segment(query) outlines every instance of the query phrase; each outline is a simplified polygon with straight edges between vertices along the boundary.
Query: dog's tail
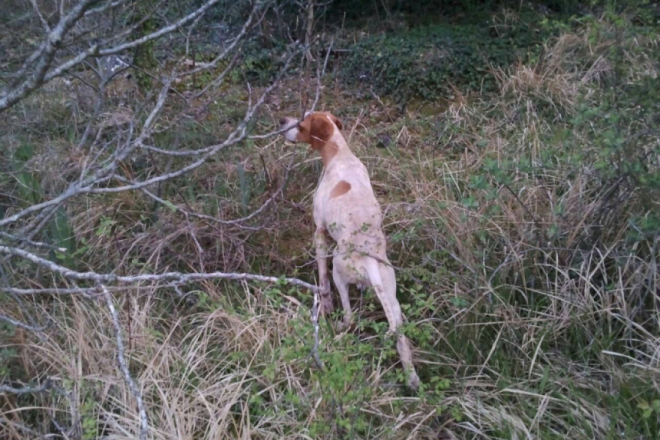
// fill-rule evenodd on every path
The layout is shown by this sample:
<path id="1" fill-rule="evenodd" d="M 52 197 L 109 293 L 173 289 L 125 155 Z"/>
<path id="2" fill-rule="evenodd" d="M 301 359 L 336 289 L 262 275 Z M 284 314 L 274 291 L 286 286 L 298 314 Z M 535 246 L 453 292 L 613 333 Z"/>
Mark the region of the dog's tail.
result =
<path id="1" fill-rule="evenodd" d="M 384 293 L 384 288 L 382 278 L 380 273 L 379 262 L 372 257 L 366 256 L 363 260 L 363 266 L 367 273 L 370 282 L 372 287 L 376 292 L 379 297 Z"/>
<path id="2" fill-rule="evenodd" d="M 381 269 L 380 264 L 385 265 L 372 257 L 365 257 L 363 260 L 363 266 L 366 271 L 372 287 L 375 291 L 382 305 L 390 326 L 390 332 L 397 332 L 397 351 L 399 352 L 404 369 L 408 375 L 408 383 L 411 388 L 415 389 L 419 386 L 420 380 L 415 371 L 412 361 L 412 353 L 407 338 L 396 330 L 403 324 L 401 309 L 396 297 L 396 285 L 394 277 L 390 281 L 388 276 L 387 286 L 384 285 L 382 273 L 393 272 L 393 268 L 389 267 Z"/>
<path id="3" fill-rule="evenodd" d="M 366 255 L 363 260 L 363 266 L 368 276 L 370 283 L 381 303 L 390 325 L 390 330 L 395 331 L 398 326 L 402 324 L 402 317 L 399 303 L 396 298 L 396 286 L 395 281 L 386 285 L 383 281 L 383 277 L 379 261 L 375 258 Z"/>

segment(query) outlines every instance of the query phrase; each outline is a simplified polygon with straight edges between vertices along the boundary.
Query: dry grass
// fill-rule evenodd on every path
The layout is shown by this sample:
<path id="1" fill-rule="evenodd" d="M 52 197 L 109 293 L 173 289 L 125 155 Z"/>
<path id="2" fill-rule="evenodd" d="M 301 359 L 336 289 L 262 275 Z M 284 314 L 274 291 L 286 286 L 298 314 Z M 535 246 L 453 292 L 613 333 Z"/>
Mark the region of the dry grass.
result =
<path id="1" fill-rule="evenodd" d="M 382 313 L 371 293 L 353 293 L 361 325 L 337 335 L 329 325 L 322 326 L 321 352 L 328 370 L 316 371 L 309 355 L 313 341 L 309 315 L 312 298 L 305 292 L 280 286 L 208 282 L 190 286 L 186 291 L 134 289 L 116 293 L 131 372 L 138 383 L 148 410 L 151 439 L 435 438 L 649 438 L 657 434 L 659 413 L 644 419 L 638 404 L 660 399 L 660 341 L 658 327 L 656 236 L 631 248 L 625 243 L 627 212 L 638 209 L 640 194 L 633 192 L 602 214 L 605 188 L 588 160 L 575 167 L 544 167 L 551 141 L 583 105 L 596 105 L 603 83 L 614 68 L 607 55 L 613 33 L 602 32 L 594 45 L 589 29 L 560 37 L 538 63 L 496 72 L 501 94 L 458 100 L 437 117 L 413 112 L 394 118 L 388 108 L 359 100 L 337 87 L 327 87 L 324 106 L 342 117 L 351 146 L 371 171 L 375 190 L 384 207 L 393 265 L 398 266 L 399 296 L 404 306 L 425 390 L 413 395 L 403 388 L 391 340 L 385 338 Z M 278 140 L 234 149 L 162 193 L 175 203 L 222 218 L 236 218 L 262 203 L 283 179 L 285 156 L 295 155 L 297 165 L 282 201 L 255 224 L 263 229 L 254 231 L 191 219 L 155 207 L 140 193 L 80 198 L 69 204 L 67 212 L 80 249 L 75 261 L 80 267 L 115 268 L 116 272 L 245 270 L 315 279 L 311 252 L 311 196 L 320 170 L 318 158 Z M 91 298 L 59 296 L 24 299 L 25 307 L 9 301 L 3 312 L 26 322 L 25 308 L 51 327 L 37 334 L 14 328 L 1 329 L 0 376 L 53 382 L 57 389 L 36 395 L 0 395 L 0 437 L 21 440 L 52 432 L 64 438 L 137 438 L 139 425 L 135 402 L 116 365 L 116 347 L 108 310 Z M 66 158 L 70 147 L 60 136 L 51 148 L 34 157 L 28 167 L 43 176 L 44 188 L 57 188 L 79 164 Z M 657 39 L 623 44 L 626 82 L 658 74 L 650 53 Z M 262 116 L 265 125 L 297 110 L 296 80 L 281 90 L 276 109 Z M 55 108 L 59 104 L 34 98 L 25 114 L 43 114 L 42 126 L 51 114 L 74 114 Z M 27 135 L 13 126 L 3 138 L 12 149 L 28 136 L 34 144 L 45 140 L 33 130 Z M 238 163 L 252 179 L 250 206 L 242 207 Z M 53 282 L 47 274 L 32 278 L 21 268 L 12 279 L 30 286 Z M 520 167 L 504 181 L 497 181 L 496 170 L 527 161 L 532 168 Z M 598 241 L 586 246 L 599 223 L 606 226 Z M 103 123 L 120 123 L 122 112 L 109 114 Z M 374 147 L 385 136 L 393 141 L 383 150 Z M 576 134 L 586 150 L 594 147 Z"/>

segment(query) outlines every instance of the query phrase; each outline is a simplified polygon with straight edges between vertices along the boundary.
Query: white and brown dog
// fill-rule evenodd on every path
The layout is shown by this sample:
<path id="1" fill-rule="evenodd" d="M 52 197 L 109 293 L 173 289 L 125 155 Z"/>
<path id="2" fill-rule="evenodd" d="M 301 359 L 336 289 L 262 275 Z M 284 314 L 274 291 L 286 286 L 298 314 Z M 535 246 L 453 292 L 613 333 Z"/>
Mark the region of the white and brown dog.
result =
<path id="1" fill-rule="evenodd" d="M 395 273 L 387 258 L 385 237 L 381 229 L 382 215 L 380 206 L 374 194 L 366 167 L 350 150 L 341 132 L 342 124 L 335 116 L 327 112 L 315 112 L 307 115 L 302 122 L 286 117 L 279 120 L 286 139 L 293 142 L 302 142 L 310 144 L 312 149 L 319 152 L 323 162 L 324 170 L 314 197 L 315 243 L 321 293 L 321 307 L 323 313 L 333 312 L 333 304 L 327 266 L 328 250 L 326 234 L 330 235 L 338 245 L 333 255 L 333 280 L 340 294 L 341 302 L 345 313 L 344 324 L 349 326 L 352 316 L 348 293 L 349 283 L 372 287 L 381 302 L 390 326 L 390 332 L 397 334 L 397 349 L 408 378 L 408 386 L 418 388 L 419 380 L 413 365 L 411 350 L 407 338 L 397 330 L 403 323 L 401 308 L 396 296 L 396 280 Z"/>

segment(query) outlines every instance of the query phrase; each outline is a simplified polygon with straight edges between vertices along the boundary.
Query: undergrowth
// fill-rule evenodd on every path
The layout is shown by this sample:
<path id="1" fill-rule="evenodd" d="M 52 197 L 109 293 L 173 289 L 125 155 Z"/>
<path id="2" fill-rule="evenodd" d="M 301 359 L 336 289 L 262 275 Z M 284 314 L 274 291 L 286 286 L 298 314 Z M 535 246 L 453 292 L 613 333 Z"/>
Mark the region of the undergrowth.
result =
<path id="1" fill-rule="evenodd" d="M 538 59 L 541 46 L 556 30 L 544 24 L 542 16 L 526 8 L 524 14 L 505 11 L 479 23 L 456 24 L 451 22 L 419 26 L 406 30 L 365 38 L 350 48 L 351 54 L 342 65 L 340 77 L 346 83 L 365 86 L 379 95 L 392 96 L 397 102 L 406 102 L 413 98 L 433 100 L 453 94 L 456 88 L 463 91 L 493 91 L 497 84 L 490 72 L 495 67 L 507 66 L 518 60 Z M 513 23 L 512 14 L 516 17 Z"/>

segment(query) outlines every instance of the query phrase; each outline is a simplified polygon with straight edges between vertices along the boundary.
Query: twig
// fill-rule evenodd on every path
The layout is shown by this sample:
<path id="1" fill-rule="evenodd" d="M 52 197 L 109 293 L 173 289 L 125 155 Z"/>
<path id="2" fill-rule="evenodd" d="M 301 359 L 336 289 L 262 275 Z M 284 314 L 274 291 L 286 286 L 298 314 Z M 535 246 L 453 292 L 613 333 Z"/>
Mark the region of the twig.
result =
<path id="1" fill-rule="evenodd" d="M 279 85 L 279 82 L 290 65 L 291 62 L 298 51 L 294 51 L 288 58 L 285 64 L 271 85 L 263 92 L 258 100 L 253 106 L 249 106 L 243 119 L 239 125 L 227 138 L 224 142 L 197 151 L 204 152 L 202 157 L 188 165 L 173 172 L 129 185 L 118 187 L 92 188 L 85 188 L 85 192 L 101 194 L 102 193 L 115 193 L 143 188 L 160 182 L 170 180 L 185 174 L 193 170 L 198 168 L 206 162 L 206 160 L 228 146 L 234 145 L 241 141 L 247 137 L 247 126 L 272 90 Z M 0 221 L 0 226 L 7 220 Z M 17 215 L 13 215 L 12 219 Z"/>
<path id="2" fill-rule="evenodd" d="M 190 216 L 214 222 L 215 223 L 226 225 L 233 225 L 244 229 L 253 230 L 259 230 L 262 228 L 245 226 L 240 224 L 255 218 L 279 197 L 287 183 L 289 174 L 293 160 L 293 157 L 288 167 L 282 185 L 273 193 L 269 199 L 264 202 L 261 206 L 250 214 L 241 218 L 230 220 L 224 220 L 211 216 L 184 209 L 177 206 L 157 196 L 145 188 L 140 189 L 142 192 L 159 203 L 169 208 L 180 212 L 186 216 Z M 122 177 L 117 176 L 116 178 L 125 183 L 134 184 L 136 183 Z"/>
<path id="3" fill-rule="evenodd" d="M 6 427 L 10 427 L 16 430 L 24 432 L 33 436 L 27 438 L 45 438 L 43 437 L 39 437 L 40 433 L 31 428 L 30 428 L 11 419 L 8 419 L 0 416 L 0 426 Z"/>
<path id="4" fill-rule="evenodd" d="M 264 139 L 269 138 L 276 135 L 282 134 L 289 130 L 290 130 L 290 126 L 285 128 L 276 130 L 265 134 L 259 135 L 253 135 L 249 136 L 249 139 Z"/>
<path id="5" fill-rule="evenodd" d="M 104 6 L 101 6 L 97 8 L 91 9 L 86 12 L 85 11 L 85 16 L 89 16 L 107 11 L 109 9 L 115 8 L 122 5 L 123 4 L 127 3 L 128 0 L 119 0 L 114 2 L 113 2 Z"/>
<path id="6" fill-rule="evenodd" d="M 530 211 L 526 205 L 512 189 L 509 185 L 503 182 L 502 183 L 502 184 L 510 193 L 517 201 L 523 209 L 532 219 L 537 229 L 542 229 L 540 223 L 534 214 Z"/>
<path id="7" fill-rule="evenodd" d="M 48 326 L 40 326 L 40 327 L 29 325 L 20 321 L 15 320 L 7 316 L 0 314 L 0 320 L 7 322 L 14 326 L 22 328 L 28 330 L 36 332 L 40 332 L 44 330 Z"/>
<path id="8" fill-rule="evenodd" d="M 12 287 L 6 287 L 0 286 L 0 291 L 19 296 L 40 295 L 82 295 L 90 299 L 100 295 L 98 287 L 91 287 L 61 288 L 57 287 L 49 288 L 40 288 L 28 289 Z M 169 288 L 176 288 L 183 283 L 171 283 L 148 286 L 137 286 L 133 285 L 123 286 L 107 286 L 107 289 L 112 292 L 131 290 L 143 290 Z"/>
<path id="9" fill-rule="evenodd" d="M 134 380 L 131 376 L 124 356 L 124 348 L 118 316 L 111 297 L 110 293 L 102 283 L 100 287 L 102 291 L 112 318 L 113 323 L 115 330 L 115 334 L 117 345 L 118 362 L 124 378 L 137 402 L 140 419 L 140 440 L 146 440 L 149 428 L 147 416 L 140 390 Z"/>
<path id="10" fill-rule="evenodd" d="M 32 4 L 34 12 L 38 17 L 46 33 L 50 33 L 50 27 L 48 23 L 42 14 L 36 2 L 36 0 L 30 0 L 31 5 Z"/>
<path id="11" fill-rule="evenodd" d="M 34 247 L 44 248 L 61 252 L 66 252 L 66 248 L 57 247 L 46 243 L 33 241 L 27 238 L 16 236 L 0 231 L 0 237 L 10 240 L 21 242 Z"/>
<path id="12" fill-rule="evenodd" d="M 131 283 L 146 282 L 173 281 L 182 284 L 196 281 L 212 279 L 249 280 L 274 283 L 281 282 L 302 287 L 313 291 L 317 291 L 319 287 L 295 278 L 280 278 L 256 274 L 242 273 L 226 273 L 222 272 L 202 273 L 193 273 L 187 274 L 179 272 L 168 272 L 160 274 L 145 274 L 130 276 L 120 276 L 113 274 L 101 274 L 94 272 L 78 272 L 64 267 L 26 251 L 17 248 L 5 246 L 0 246 L 0 254 L 13 255 L 23 258 L 59 274 L 68 279 L 94 281 L 103 283 L 114 282 Z"/>
<path id="13" fill-rule="evenodd" d="M 124 148 L 119 148 L 103 166 L 97 171 L 86 179 L 81 179 L 74 182 L 62 193 L 58 196 L 48 201 L 32 205 L 13 215 L 0 220 L 0 227 L 14 222 L 32 213 L 51 207 L 59 205 L 69 199 L 81 194 L 93 192 L 94 186 L 107 181 L 113 177 L 119 163 L 123 160 L 144 141 L 144 139 L 151 135 L 151 129 L 157 115 L 163 107 L 172 81 L 175 76 L 171 76 L 165 83 L 161 90 L 156 104 L 147 117 L 142 127 L 138 138 L 130 142 Z M 233 141 L 231 134 L 226 142 L 220 145 Z M 177 176 L 167 176 L 163 181 Z M 202 164 L 200 162 L 197 166 L 192 168 L 193 169 Z"/>
<path id="14" fill-rule="evenodd" d="M 117 54 L 137 47 L 175 31 L 202 16 L 210 8 L 220 1 L 218 0 L 209 0 L 193 12 L 170 25 L 157 30 L 138 39 L 112 47 L 102 49 L 100 45 L 96 44 L 56 67 L 51 69 L 55 56 L 68 32 L 83 18 L 93 5 L 101 0 L 82 0 L 72 8 L 70 12 L 62 17 L 57 25 L 47 36 L 42 44 L 26 61 L 19 71 L 21 77 L 31 64 L 37 63 L 33 73 L 14 88 L 10 88 L 0 91 L 0 112 L 12 107 L 44 84 L 63 74 L 92 57 L 101 57 Z M 116 2 L 106 7 L 113 7 L 122 3 Z M 106 8 L 101 6 L 97 11 Z"/>
<path id="15" fill-rule="evenodd" d="M 311 45 L 311 41 L 312 37 L 314 21 L 314 0 L 308 0 L 307 11 L 307 18 L 306 27 L 305 42 L 307 46 Z M 311 52 L 311 48 L 305 53 L 308 63 L 310 63 L 314 60 Z"/>
<path id="16" fill-rule="evenodd" d="M 20 388 L 16 388 L 8 385 L 0 384 L 0 393 L 21 395 L 23 394 L 38 393 L 48 391 L 52 386 L 52 382 L 49 377 L 42 385 L 38 386 L 28 386 Z"/>
<path id="17" fill-rule="evenodd" d="M 106 56 L 119 53 L 136 47 L 175 31 L 185 25 L 191 22 L 204 13 L 210 8 L 220 1 L 218 0 L 209 0 L 196 10 L 185 17 L 174 23 L 136 40 L 111 48 L 99 51 L 99 56 Z"/>
<path id="18" fill-rule="evenodd" d="M 234 221 L 225 221 L 206 214 L 202 214 L 186 210 L 172 203 L 161 198 L 145 188 L 141 188 L 140 191 L 158 203 L 166 207 L 182 214 L 188 219 L 190 216 L 221 224 L 236 224 L 239 228 L 255 231 L 260 230 L 261 228 L 239 225 L 241 219 Z M 117 177 L 121 181 L 127 183 L 131 183 L 131 181 L 123 178 Z"/>
<path id="19" fill-rule="evenodd" d="M 45 40 L 29 59 L 35 62 L 39 59 L 33 73 L 26 78 L 20 85 L 11 90 L 3 90 L 0 94 L 0 112 L 1 112 L 13 106 L 43 84 L 47 73 L 54 59 L 59 46 L 67 33 L 83 16 L 86 11 L 95 3 L 100 0 L 82 0 L 73 7 L 69 13 L 63 16 L 55 27 L 47 36 Z"/>
<path id="20" fill-rule="evenodd" d="M 198 72 L 216 68 L 219 62 L 223 60 L 241 41 L 252 24 L 252 20 L 260 7 L 257 3 L 251 12 L 239 33 L 234 39 L 223 51 L 223 52 L 210 62 L 201 65 L 186 72 L 182 76 L 192 75 Z M 195 99 L 203 95 L 212 87 L 217 86 L 224 78 L 227 73 L 233 65 L 239 53 L 237 51 L 234 57 L 229 64 L 218 77 L 212 81 L 205 87 L 194 95 Z M 268 10 L 267 6 L 255 26 L 264 18 Z"/>
<path id="21" fill-rule="evenodd" d="M 315 98 L 310 109 L 310 113 L 314 111 L 319 99 L 320 95 L 320 91 L 322 82 L 322 78 L 324 77 L 327 65 L 334 41 L 334 38 L 330 44 L 329 48 L 327 50 L 326 56 L 324 61 L 323 68 L 320 73 L 317 64 L 317 82 L 316 93 Z"/>
<path id="22" fill-rule="evenodd" d="M 324 365 L 318 354 L 319 342 L 319 330 L 318 315 L 320 302 L 319 297 L 319 292 L 317 289 L 314 293 L 314 299 L 312 311 L 312 321 L 314 328 L 314 343 L 311 354 L 317 365 L 320 369 L 324 369 Z"/>

